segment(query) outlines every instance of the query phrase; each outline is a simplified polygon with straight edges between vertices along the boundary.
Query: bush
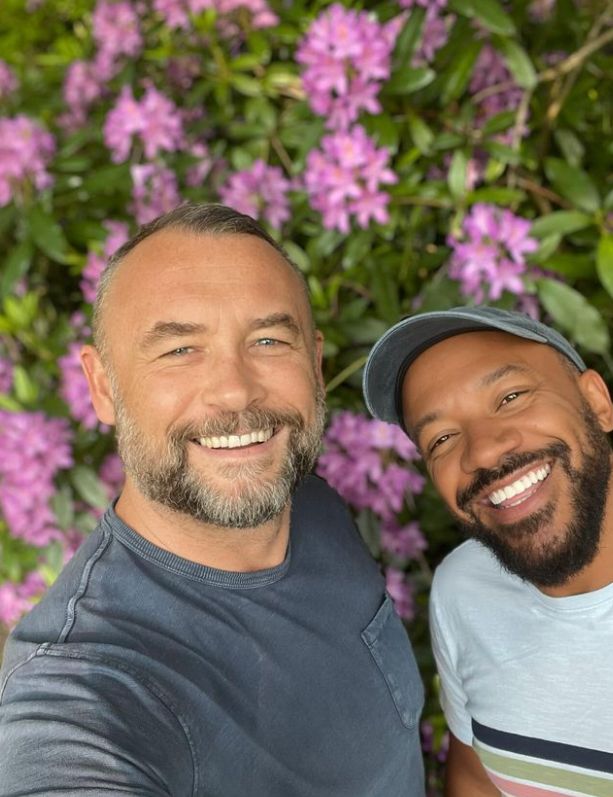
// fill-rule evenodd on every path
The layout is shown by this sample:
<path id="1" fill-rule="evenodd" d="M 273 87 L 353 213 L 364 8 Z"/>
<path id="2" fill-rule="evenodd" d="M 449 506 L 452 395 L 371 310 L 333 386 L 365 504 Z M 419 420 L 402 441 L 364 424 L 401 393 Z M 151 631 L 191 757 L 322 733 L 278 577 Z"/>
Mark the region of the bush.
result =
<path id="1" fill-rule="evenodd" d="M 137 226 L 185 200 L 225 202 L 260 219 L 286 247 L 309 281 L 317 323 L 326 335 L 326 371 L 332 417 L 319 470 L 350 501 L 365 539 L 384 567 L 390 591 L 407 623 L 429 692 L 423 731 L 432 794 L 438 794 L 444 735 L 427 632 L 426 609 L 431 572 L 458 536 L 423 474 L 414 447 L 397 430 L 364 417 L 359 375 L 369 347 L 390 324 L 416 309 L 436 309 L 483 301 L 545 317 L 574 341 L 591 364 L 612 380 L 609 327 L 613 314 L 613 195 L 607 182 L 611 154 L 606 45 L 613 39 L 605 0 L 525 0 L 502 5 L 496 0 L 384 0 L 372 3 L 276 2 L 261 0 L 98 0 L 4 0 L 0 15 L 0 210 L 3 263 L 0 278 L 0 618 L 9 628 L 54 578 L 121 484 L 122 476 L 109 431 L 97 425 L 78 364 L 78 345 L 87 339 L 97 278 L 107 257 Z"/>

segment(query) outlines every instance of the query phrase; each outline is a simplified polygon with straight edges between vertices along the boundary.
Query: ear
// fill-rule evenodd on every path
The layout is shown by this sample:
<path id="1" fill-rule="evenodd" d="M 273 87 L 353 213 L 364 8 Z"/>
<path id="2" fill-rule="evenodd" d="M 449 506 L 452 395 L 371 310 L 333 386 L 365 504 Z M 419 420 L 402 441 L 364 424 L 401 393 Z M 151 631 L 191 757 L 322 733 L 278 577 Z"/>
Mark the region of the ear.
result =
<path id="1" fill-rule="evenodd" d="M 317 380 L 322 387 L 325 388 L 322 366 L 323 366 L 323 350 L 324 338 L 323 333 L 319 330 L 315 330 L 315 342 L 314 361 Z"/>
<path id="2" fill-rule="evenodd" d="M 113 426 L 115 422 L 115 414 L 110 381 L 99 354 L 93 346 L 86 345 L 81 348 L 80 358 L 82 368 L 88 383 L 90 395 L 97 416 L 100 422 Z"/>
<path id="3" fill-rule="evenodd" d="M 581 374 L 578 380 L 579 387 L 585 399 L 588 403 L 598 420 L 602 429 L 606 432 L 613 430 L 613 403 L 607 385 L 599 374 L 593 370 L 589 369 Z"/>

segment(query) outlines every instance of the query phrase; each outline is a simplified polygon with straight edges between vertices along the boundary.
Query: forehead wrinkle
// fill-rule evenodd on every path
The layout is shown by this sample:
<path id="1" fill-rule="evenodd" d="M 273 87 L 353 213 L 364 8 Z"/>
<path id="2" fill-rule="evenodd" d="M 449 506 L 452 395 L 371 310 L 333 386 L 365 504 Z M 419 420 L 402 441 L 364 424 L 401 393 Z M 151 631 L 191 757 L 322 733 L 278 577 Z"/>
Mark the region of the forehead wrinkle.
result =
<path id="1" fill-rule="evenodd" d="M 507 364 L 499 367 L 485 375 L 479 380 L 478 387 L 488 387 L 510 374 L 527 374 L 532 370 L 526 366 L 517 364 Z"/>

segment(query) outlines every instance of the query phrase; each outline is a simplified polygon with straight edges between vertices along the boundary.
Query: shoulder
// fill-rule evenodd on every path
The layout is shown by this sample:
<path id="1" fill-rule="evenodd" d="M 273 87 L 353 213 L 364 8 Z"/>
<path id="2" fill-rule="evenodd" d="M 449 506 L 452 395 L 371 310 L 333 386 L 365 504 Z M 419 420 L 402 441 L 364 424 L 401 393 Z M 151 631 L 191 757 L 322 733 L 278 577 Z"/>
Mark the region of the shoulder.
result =
<path id="1" fill-rule="evenodd" d="M 471 539 L 463 543 L 446 556 L 436 570 L 433 581 L 431 599 L 435 607 L 452 607 L 457 605 L 459 600 L 465 607 L 473 601 L 477 604 L 511 594 L 525 591 L 525 585 L 520 579 L 506 571 L 491 552 L 480 543 Z"/>
<path id="2" fill-rule="evenodd" d="M 312 518 L 316 520 L 326 519 L 330 522 L 338 523 L 340 521 L 354 525 L 347 506 L 338 493 L 328 485 L 326 481 L 317 475 L 308 475 L 297 489 L 292 502 L 292 519 Z"/>

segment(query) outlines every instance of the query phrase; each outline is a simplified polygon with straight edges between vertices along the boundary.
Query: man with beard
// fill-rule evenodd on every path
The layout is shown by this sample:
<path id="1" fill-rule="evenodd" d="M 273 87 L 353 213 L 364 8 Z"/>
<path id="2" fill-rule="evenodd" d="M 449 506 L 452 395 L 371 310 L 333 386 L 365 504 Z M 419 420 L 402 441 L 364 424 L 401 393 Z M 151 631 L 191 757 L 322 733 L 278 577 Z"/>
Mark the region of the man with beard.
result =
<path id="1" fill-rule="evenodd" d="M 399 424 L 419 448 L 435 487 L 469 539 L 448 555 L 436 571 L 431 596 L 431 633 L 441 681 L 441 700 L 451 734 L 446 781 L 446 797 L 542 797 L 565 794 L 599 796 L 613 795 L 613 712 L 607 698 L 613 691 L 613 526 L 612 453 L 607 434 L 613 427 L 613 408 L 607 386 L 558 332 L 521 314 L 493 308 L 477 307 L 419 314 L 397 323 L 374 347 L 364 370 L 365 401 L 375 417 Z"/>
<path id="2" fill-rule="evenodd" d="M 305 283 L 282 249 L 251 219 L 223 206 L 184 206 L 146 226 L 112 258 L 101 280 L 94 315 L 94 345 L 83 348 L 82 361 L 99 421 L 114 426 L 127 477 L 120 496 L 41 602 L 16 628 L 6 650 L 0 686 L 0 794 L 4 797 L 39 794 L 119 795 L 126 794 L 206 797 L 423 797 L 424 787 L 417 726 L 424 694 L 406 635 L 384 592 L 384 583 L 340 500 L 324 483 L 309 474 L 317 455 L 324 422 L 320 335 L 314 328 Z"/>

